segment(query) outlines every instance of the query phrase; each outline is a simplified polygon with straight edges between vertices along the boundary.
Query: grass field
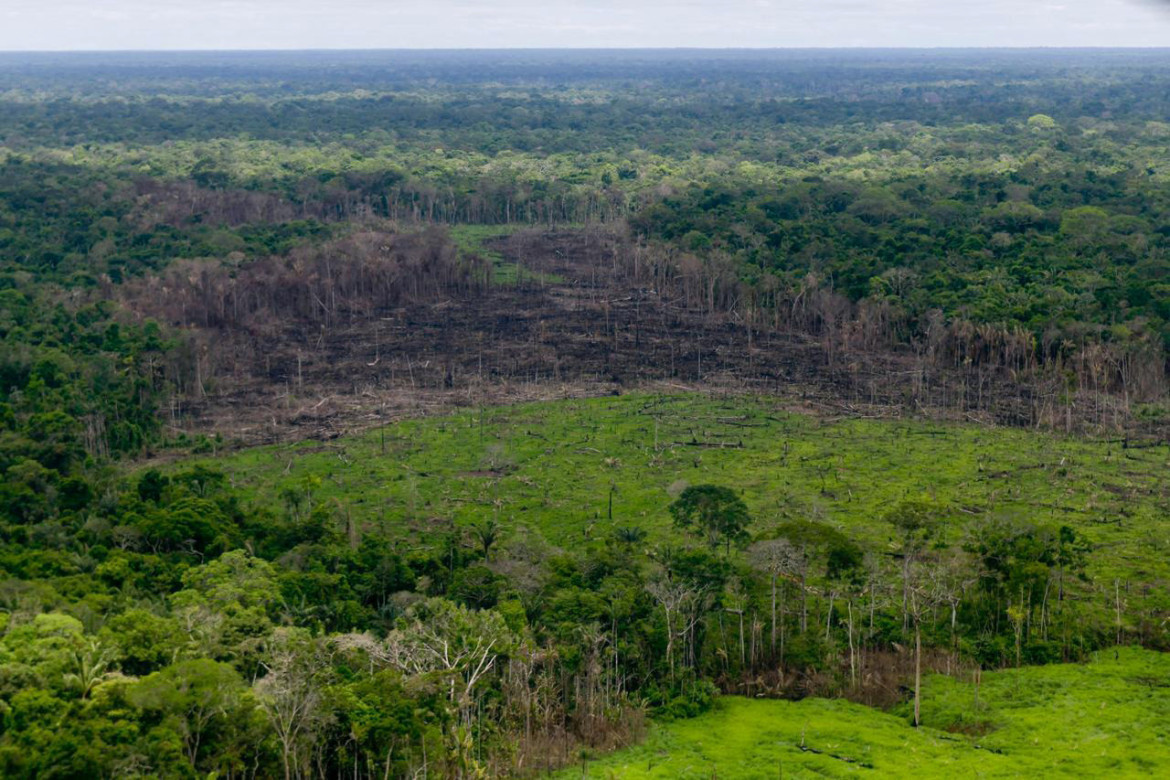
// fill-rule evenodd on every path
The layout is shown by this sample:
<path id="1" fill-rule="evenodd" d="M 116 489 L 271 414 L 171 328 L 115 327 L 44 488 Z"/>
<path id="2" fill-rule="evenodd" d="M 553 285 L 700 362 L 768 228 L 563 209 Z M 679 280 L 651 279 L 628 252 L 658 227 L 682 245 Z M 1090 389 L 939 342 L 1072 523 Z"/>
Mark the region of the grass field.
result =
<path id="1" fill-rule="evenodd" d="M 491 262 L 494 269 L 493 280 L 496 284 L 507 285 L 529 280 L 536 282 L 554 283 L 560 281 L 555 275 L 534 273 L 526 269 L 517 263 L 508 261 L 496 250 L 488 248 L 487 243 L 494 239 L 504 238 L 523 229 L 527 226 L 516 224 L 498 225 L 459 224 L 447 227 L 451 239 L 461 252 L 478 254 Z"/>
<path id="2" fill-rule="evenodd" d="M 555 545 L 571 545 L 628 524 L 645 528 L 654 542 L 674 534 L 666 507 L 686 484 L 717 483 L 738 489 L 753 512 L 756 533 L 786 517 L 818 517 L 875 546 L 885 545 L 890 533 L 880 516 L 900 498 L 928 498 L 955 508 L 949 541 L 958 541 L 963 523 L 991 512 L 1044 524 L 1073 526 L 1096 546 L 1089 571 L 1111 587 L 1113 577 L 1152 585 L 1165 582 L 1170 571 L 1170 448 L 1128 450 L 1115 443 L 1088 442 L 1028 431 L 914 421 L 832 420 L 789 411 L 772 399 L 629 395 L 471 410 L 456 415 L 405 421 L 352 438 L 245 450 L 209 461 L 257 501 L 278 507 L 284 491 L 345 508 L 372 532 L 381 531 L 405 540 L 424 541 L 430 534 L 496 514 L 505 527 L 536 532 Z"/>
<path id="3" fill-rule="evenodd" d="M 723 698 L 709 714 L 690 720 L 655 724 L 644 744 L 566 769 L 559 777 L 624 778 L 712 778 L 915 777 L 921 778 L 1064 777 L 1102 778 L 1163 777 L 1170 774 L 1170 656 L 1125 647 L 1116 655 L 1102 652 L 1092 664 L 1039 667 L 983 674 L 976 714 L 973 685 L 940 676 L 929 677 L 925 688 L 922 730 L 913 729 L 904 715 L 885 713 L 847 702 L 812 699 L 796 702 Z M 976 725 L 989 730 L 978 737 L 944 729 Z"/>

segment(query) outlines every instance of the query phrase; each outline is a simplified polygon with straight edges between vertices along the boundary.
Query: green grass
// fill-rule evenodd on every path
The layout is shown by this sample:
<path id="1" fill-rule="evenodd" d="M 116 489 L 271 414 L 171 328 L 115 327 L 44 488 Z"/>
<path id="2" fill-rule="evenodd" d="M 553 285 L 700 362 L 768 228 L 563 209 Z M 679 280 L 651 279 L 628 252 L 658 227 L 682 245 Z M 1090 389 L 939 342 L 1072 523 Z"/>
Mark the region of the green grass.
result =
<path id="1" fill-rule="evenodd" d="M 450 237 L 461 252 L 478 254 L 492 262 L 494 283 L 501 285 L 516 284 L 521 281 L 533 280 L 537 282 L 553 283 L 561 280 L 554 274 L 534 274 L 516 263 L 507 261 L 498 251 L 487 248 L 486 243 L 491 240 L 508 236 L 530 227 L 522 224 L 496 225 L 461 224 L 448 227 Z"/>
<path id="2" fill-rule="evenodd" d="M 1065 664 L 1009 670 L 983 675 L 977 710 L 972 683 L 934 675 L 925 688 L 922 716 L 926 724 L 955 730 L 985 722 L 992 730 L 977 740 L 980 747 L 1012 756 L 1029 756 L 1043 766 L 1089 777 L 1137 776 L 1145 772 L 1154 777 L 1170 775 L 1170 655 L 1133 648 L 1097 652 L 1092 663 L 1084 665 Z"/>
<path id="3" fill-rule="evenodd" d="M 897 500 L 927 497 L 956 507 L 948 541 L 958 541 L 963 523 L 990 511 L 1046 524 L 1070 524 L 1096 546 L 1090 573 L 1110 587 L 1115 576 L 1153 585 L 1168 580 L 1170 452 L 1166 447 L 1138 450 L 1027 431 L 914 421 L 828 420 L 784 410 L 775 400 L 736 398 L 715 400 L 695 395 L 630 396 L 536 403 L 413 420 L 326 444 L 311 442 L 246 450 L 207 462 L 224 471 L 255 500 L 279 508 L 282 490 L 309 492 L 313 501 L 344 506 L 370 530 L 417 542 L 448 527 L 496 514 L 505 526 L 539 532 L 551 543 L 567 547 L 625 525 L 643 526 L 655 542 L 675 536 L 666 507 L 686 484 L 717 483 L 740 489 L 755 518 L 754 532 L 763 531 L 786 515 L 820 518 L 879 548 L 889 543 L 890 529 L 879 519 Z"/>
<path id="4" fill-rule="evenodd" d="M 588 763 L 586 776 L 594 778 L 668 778 L 937 777 L 957 778 L 998 777 L 1165 777 L 1170 771 L 1170 656 L 1126 647 L 1117 654 L 1105 653 L 1088 666 L 1064 665 L 983 674 L 978 719 L 992 723 L 992 731 L 976 738 L 942 730 L 962 714 L 972 718 L 973 686 L 940 676 L 930 677 L 924 689 L 923 728 L 915 731 L 905 717 L 846 702 L 811 699 L 798 702 L 723 698 L 710 713 L 691 720 L 654 724 L 645 743 Z M 559 774 L 565 779 L 582 776 L 582 764 Z M 821 753 L 801 751 L 802 744 Z"/>

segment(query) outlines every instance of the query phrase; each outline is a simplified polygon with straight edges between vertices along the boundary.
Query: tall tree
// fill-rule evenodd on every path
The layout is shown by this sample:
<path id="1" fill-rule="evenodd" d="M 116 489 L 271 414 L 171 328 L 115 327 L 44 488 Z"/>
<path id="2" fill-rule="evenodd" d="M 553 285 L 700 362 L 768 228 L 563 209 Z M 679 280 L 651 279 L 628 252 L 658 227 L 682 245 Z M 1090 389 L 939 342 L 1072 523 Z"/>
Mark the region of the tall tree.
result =
<path id="1" fill-rule="evenodd" d="M 751 522 L 749 511 L 743 501 L 730 488 L 710 484 L 687 487 L 669 509 L 676 526 L 704 536 L 714 550 L 722 541 L 729 556 L 731 543 L 746 540 L 748 536 L 747 529 Z"/>
<path id="2" fill-rule="evenodd" d="M 256 682 L 255 688 L 260 705 L 268 717 L 279 742 L 285 780 L 302 776 L 309 765 L 318 729 L 325 719 L 324 690 L 332 674 L 325 645 L 301 629 L 280 628 L 270 638 L 263 667 L 266 674 Z"/>
<path id="3" fill-rule="evenodd" d="M 927 548 L 938 527 L 938 512 L 932 505 L 919 501 L 904 501 L 896 506 L 886 514 L 885 518 L 894 528 L 902 565 L 903 595 L 903 636 L 909 631 L 910 611 L 911 567 Z"/>
<path id="4" fill-rule="evenodd" d="M 784 589 L 780 584 L 780 579 L 791 577 L 798 573 L 802 564 L 801 556 L 791 542 L 786 539 L 779 538 L 758 542 L 749 549 L 749 559 L 753 567 L 768 574 L 771 588 L 771 650 L 774 657 L 777 651 L 777 597 L 779 592 L 780 602 L 780 610 L 779 624 L 780 642 L 779 662 L 783 665 L 784 651 Z"/>

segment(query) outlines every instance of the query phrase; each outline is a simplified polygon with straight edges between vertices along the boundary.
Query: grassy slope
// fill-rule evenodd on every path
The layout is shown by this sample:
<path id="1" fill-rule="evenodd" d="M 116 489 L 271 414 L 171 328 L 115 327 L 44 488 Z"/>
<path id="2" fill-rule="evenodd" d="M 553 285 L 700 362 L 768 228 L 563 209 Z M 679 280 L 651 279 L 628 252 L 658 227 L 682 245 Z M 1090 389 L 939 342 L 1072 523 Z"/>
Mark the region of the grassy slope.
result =
<path id="1" fill-rule="evenodd" d="M 1111 584 L 1113 575 L 1151 584 L 1168 579 L 1170 460 L 1168 449 L 1124 450 L 1117 444 L 1091 443 L 1034 432 L 913 421 L 827 420 L 783 410 L 775 401 L 632 395 L 615 398 L 562 401 L 469 411 L 452 416 L 413 420 L 326 445 L 312 442 L 244 451 L 211 461 L 261 501 L 277 506 L 282 489 L 294 490 L 348 509 L 372 531 L 419 541 L 453 521 L 462 525 L 497 512 L 504 524 L 538 531 L 552 543 L 565 546 L 621 525 L 641 525 L 659 540 L 673 534 L 666 507 L 683 484 L 723 483 L 741 490 L 762 531 L 783 515 L 822 517 L 876 546 L 884 545 L 890 534 L 879 518 L 893 502 L 906 497 L 931 497 L 960 508 L 959 519 L 993 511 L 1043 523 L 1072 525 L 1098 545 L 1090 569 L 1099 582 Z M 607 518 L 612 486 L 613 520 Z"/>
<path id="2" fill-rule="evenodd" d="M 553 274 L 535 274 L 516 263 L 505 260 L 499 252 L 487 247 L 487 243 L 494 239 L 503 238 L 524 229 L 528 226 L 518 224 L 500 225 L 458 224 L 447 227 L 451 238 L 461 252 L 477 254 L 491 261 L 494 269 L 493 280 L 496 284 L 507 285 L 529 280 L 539 282 L 554 283 L 561 280 Z"/>
<path id="3" fill-rule="evenodd" d="M 1109 652 L 1088 666 L 1064 665 L 984 674 L 977 720 L 991 722 L 993 730 L 982 737 L 969 737 L 937 729 L 957 722 L 961 714 L 970 723 L 974 699 L 972 685 L 936 675 L 929 679 L 924 695 L 924 728 L 916 732 L 905 718 L 841 701 L 811 699 L 798 702 L 722 698 L 713 712 L 695 719 L 655 725 L 645 743 L 588 764 L 588 777 L 724 778 L 833 777 L 856 775 L 871 777 L 1156 777 L 1170 773 L 1170 656 L 1128 648 L 1120 651 L 1118 660 Z M 565 779 L 583 774 L 581 765 L 562 773 Z M 806 746 L 824 752 L 819 754 L 799 750 L 802 738 Z"/>

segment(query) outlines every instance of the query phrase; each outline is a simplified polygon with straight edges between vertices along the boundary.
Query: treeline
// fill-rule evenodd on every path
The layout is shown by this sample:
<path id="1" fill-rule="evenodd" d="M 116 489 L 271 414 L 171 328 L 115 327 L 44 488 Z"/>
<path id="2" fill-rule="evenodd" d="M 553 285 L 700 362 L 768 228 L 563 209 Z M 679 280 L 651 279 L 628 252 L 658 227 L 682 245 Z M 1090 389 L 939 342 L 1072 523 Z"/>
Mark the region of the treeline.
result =
<path id="1" fill-rule="evenodd" d="M 200 467 L 163 474 L 150 470 L 129 481 L 107 475 L 77 479 L 72 490 L 38 494 L 37 503 L 5 501 L 0 526 L 0 708 L 0 771 L 7 777 L 78 776 L 384 777 L 528 775 L 578 760 L 583 749 L 610 749 L 639 739 L 647 716 L 684 717 L 703 711 L 718 691 L 756 695 L 844 695 L 876 705 L 915 697 L 923 670 L 958 671 L 1081 659 L 1094 649 L 1132 641 L 1165 649 L 1165 599 L 1153 583 L 1091 579 L 1085 566 L 1093 551 L 1074 531 L 990 515 L 960 520 L 958 508 L 912 500 L 893 506 L 883 518 L 885 542 L 864 541 L 824 522 L 784 515 L 769 523 L 752 517 L 735 491 L 714 484 L 687 487 L 669 508 L 678 533 L 654 542 L 637 525 L 617 524 L 568 550 L 551 547 L 536 534 L 500 525 L 489 510 L 469 527 L 439 526 L 416 544 L 395 541 L 375 526 L 356 523 L 341 503 L 320 500 L 315 476 L 283 492 L 283 507 L 248 508 L 223 474 Z"/>
<path id="2" fill-rule="evenodd" d="M 128 323 L 120 316 L 115 303 L 84 296 L 72 296 L 26 283 L 0 287 L 0 379 L 5 393 L 0 398 L 0 475 L 5 481 L 5 500 L 17 506 L 33 500 L 36 492 L 47 489 L 68 491 L 67 475 L 90 458 L 102 460 L 112 455 L 138 452 L 159 434 L 158 411 L 164 405 L 168 386 L 167 368 L 177 343 L 157 322 Z"/>
<path id="3" fill-rule="evenodd" d="M 948 385 L 933 406 L 983 412 L 1015 424 L 1122 429 L 1145 403 L 1156 411 L 1167 388 L 1165 262 L 1157 196 L 1140 176 L 1096 180 L 1097 194 L 1117 211 L 1081 205 L 1087 180 L 1071 186 L 1039 174 L 965 182 L 931 178 L 884 190 L 818 177 L 776 189 L 745 182 L 690 187 L 635 212 L 630 241 L 621 237 L 622 216 L 634 207 L 628 197 L 576 198 L 512 200 L 516 189 L 476 192 L 495 211 L 478 219 L 610 222 L 602 232 L 620 239 L 612 255 L 575 259 L 621 269 L 621 283 L 653 291 L 665 303 L 742 323 L 749 348 L 754 330 L 793 331 L 820 339 L 830 368 L 872 350 L 910 350 L 919 360 L 906 402 L 914 406 L 930 386 Z M 423 200 L 412 184 L 389 174 L 348 174 L 326 186 L 303 188 L 299 205 L 279 194 L 143 179 L 108 182 L 83 218 L 70 203 L 70 170 L 34 199 L 38 177 L 55 169 L 9 161 L 18 172 L 13 229 L 0 237 L 15 253 L 5 282 L 40 301 L 59 301 L 67 311 L 102 297 L 133 301 L 132 309 L 172 328 L 223 328 L 368 321 L 390 305 L 485 294 L 491 282 L 490 264 L 447 243 L 434 231 L 412 238 L 420 225 L 464 220 L 445 209 L 461 207 L 432 188 Z M 173 346 L 165 357 L 151 356 L 141 372 L 152 391 L 136 397 L 149 408 L 165 407 L 174 393 L 202 397 L 217 369 L 205 335 L 163 338 Z M 157 426 L 111 447 L 100 443 L 107 418 L 133 416 L 149 429 L 155 414 L 120 411 L 91 417 L 96 453 L 131 451 L 159 434 Z M 1004 378 L 1033 391 L 1005 398 L 996 385 Z M 391 238 L 394 214 L 407 229 Z M 8 389 L 25 387 L 22 371 Z"/>
<path id="4" fill-rule="evenodd" d="M 0 270 L 10 287 L 17 279 L 72 288 L 93 288 L 106 276 L 114 283 L 164 268 L 174 258 L 225 257 L 234 251 L 252 256 L 286 252 L 293 247 L 328 237 L 328 227 L 273 193 L 241 190 L 220 191 L 189 182 L 165 182 L 123 170 L 108 172 L 46 160 L 0 155 Z"/>
<path id="5" fill-rule="evenodd" d="M 748 321 L 793 327 L 822 336 L 829 352 L 911 346 L 931 365 L 961 370 L 978 394 L 984 367 L 1038 379 L 1057 400 L 1044 418 L 1060 417 L 1054 406 L 1072 404 L 1098 424 L 1115 424 L 1115 411 L 1101 399 L 1109 394 L 1123 399 L 1124 415 L 1132 403 L 1157 402 L 1166 397 L 1170 335 L 1170 292 L 1160 197 L 1141 173 L 1132 172 L 1070 185 L 1071 174 L 1018 173 L 1007 178 L 916 179 L 879 189 L 816 177 L 778 189 L 750 183 L 693 186 L 638 213 L 631 222 L 636 233 L 669 242 L 673 251 L 647 253 L 636 274 L 658 289 L 676 290 L 687 307 L 735 312 Z M 1116 210 L 1080 205 L 1092 188 Z"/>
<path id="6" fill-rule="evenodd" d="M 188 325 L 213 329 L 262 329 L 284 321 L 330 324 L 351 319 L 369 320 L 382 311 L 405 302 L 420 303 L 439 300 L 443 295 L 466 297 L 481 294 L 491 282 L 493 265 L 477 255 L 462 255 L 444 230 L 434 227 L 417 233 L 359 232 L 317 246 L 297 248 L 285 256 L 270 256 L 236 267 L 229 264 L 194 261 L 173 264 L 164 274 L 127 285 L 123 291 L 133 309 L 179 326 Z"/>
<path id="7" fill-rule="evenodd" d="M 1139 321 L 1134 329 L 1117 328 L 1112 338 L 1076 324 L 1077 338 L 1054 329 L 1039 334 L 1018 323 L 989 323 L 958 316 L 948 318 L 940 308 L 916 308 L 879 291 L 856 301 L 836 290 L 831 280 L 815 273 L 766 275 L 756 281 L 740 277 L 741 266 L 725 253 L 704 256 L 651 245 L 623 257 L 621 268 L 631 278 L 693 310 L 743 323 L 744 345 L 750 347 L 753 331 L 758 339 L 786 330 L 812 336 L 821 343 L 827 367 L 846 366 L 857 356 L 875 350 L 906 351 L 915 358 L 906 387 L 910 398 L 927 399 L 933 386 L 950 383 L 937 403 L 938 407 L 988 412 L 1011 424 L 1042 425 L 1077 431 L 1084 426 L 1123 429 L 1144 403 L 1156 409 L 1167 394 L 1167 354 L 1159 334 L 1150 331 L 1148 321 Z M 1000 380 L 1009 380 L 1017 388 L 1032 388 L 1032 394 L 1003 397 Z M 905 283 L 898 271 L 886 277 Z"/>

